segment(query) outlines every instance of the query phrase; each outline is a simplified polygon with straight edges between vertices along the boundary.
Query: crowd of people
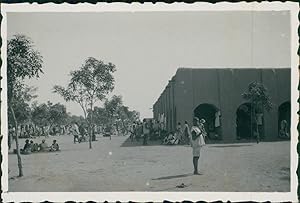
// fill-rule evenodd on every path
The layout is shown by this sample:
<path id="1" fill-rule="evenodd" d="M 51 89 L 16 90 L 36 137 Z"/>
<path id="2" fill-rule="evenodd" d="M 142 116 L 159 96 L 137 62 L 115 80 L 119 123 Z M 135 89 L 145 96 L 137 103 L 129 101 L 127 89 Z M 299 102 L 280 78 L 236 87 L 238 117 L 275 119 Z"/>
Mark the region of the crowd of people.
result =
<path id="1" fill-rule="evenodd" d="M 143 119 L 143 121 L 141 122 L 134 122 L 132 126 L 131 126 L 130 134 L 131 132 L 130 138 L 132 143 L 135 139 L 138 143 L 141 139 L 143 145 L 147 145 L 148 144 L 148 140 L 161 140 L 161 143 L 167 145 L 174 145 L 181 144 L 183 145 L 190 144 L 190 129 L 189 125 L 187 121 L 186 120 L 183 126 L 182 126 L 180 122 L 178 123 L 175 131 L 167 133 L 166 128 L 165 130 L 164 125 L 153 119 Z M 205 135 L 207 138 L 207 134 L 204 127 L 205 120 L 201 118 L 200 123 L 200 127 L 202 131 Z"/>
<path id="2" fill-rule="evenodd" d="M 59 146 L 56 140 L 53 140 L 53 142 L 49 147 L 45 139 L 44 138 L 40 144 L 36 143 L 32 140 L 26 139 L 25 142 L 24 146 L 20 151 L 21 154 L 30 154 L 36 152 L 53 152 L 60 151 L 60 150 Z M 16 154 L 16 151 L 15 152 Z"/>
<path id="3" fill-rule="evenodd" d="M 17 131 L 19 139 L 20 138 L 31 138 L 43 136 L 47 137 L 48 136 L 62 135 L 66 133 L 68 129 L 68 127 L 67 125 L 57 126 L 49 126 L 51 125 L 45 126 L 38 126 L 31 124 L 21 124 L 23 125 L 19 125 Z M 8 130 L 15 131 L 16 133 L 16 129 L 10 125 Z"/>
<path id="4" fill-rule="evenodd" d="M 130 136 L 132 143 L 135 139 L 138 143 L 142 138 L 143 142 L 143 145 L 147 145 L 148 144 L 148 140 L 156 140 L 161 139 L 165 136 L 166 132 L 163 128 L 161 124 L 155 120 L 149 119 L 150 120 L 145 119 L 144 118 L 142 122 L 138 121 L 133 123 L 130 130 L 129 130 L 131 134 Z"/>

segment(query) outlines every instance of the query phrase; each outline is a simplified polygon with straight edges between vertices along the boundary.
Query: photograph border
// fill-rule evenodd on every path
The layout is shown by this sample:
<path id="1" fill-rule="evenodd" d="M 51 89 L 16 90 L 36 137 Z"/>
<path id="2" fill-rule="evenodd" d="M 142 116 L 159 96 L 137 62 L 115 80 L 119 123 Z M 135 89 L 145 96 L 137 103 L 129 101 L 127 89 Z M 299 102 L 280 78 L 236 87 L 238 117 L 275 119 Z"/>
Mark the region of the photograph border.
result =
<path id="1" fill-rule="evenodd" d="M 195 201 L 203 200 L 208 201 L 215 201 L 219 200 L 228 201 L 243 201 L 247 200 L 256 201 L 269 201 L 273 202 L 286 201 L 296 202 L 298 199 L 297 193 L 298 183 L 297 171 L 298 163 L 298 155 L 297 151 L 298 137 L 297 127 L 298 123 L 298 117 L 297 113 L 299 109 L 297 101 L 299 97 L 298 87 L 299 75 L 299 68 L 298 70 L 299 59 L 297 54 L 299 41 L 298 30 L 299 25 L 298 16 L 298 3 L 294 2 L 264 2 L 260 3 L 254 2 L 248 3 L 244 2 L 236 3 L 229 3 L 223 2 L 215 4 L 202 2 L 193 4 L 179 3 L 168 4 L 166 3 L 158 3 L 154 4 L 150 3 L 133 3 L 129 4 L 123 3 L 98 3 L 94 5 L 87 3 L 73 4 L 75 5 L 64 3 L 59 5 L 53 3 L 41 4 L 31 4 L 27 3 L 15 4 L 1 4 L 1 13 L 2 17 L 1 28 L 1 36 L 2 40 L 1 53 L 2 66 L 1 67 L 1 74 L 2 78 L 1 83 L 2 88 L 1 95 L 1 151 L 2 159 L 1 168 L 2 172 L 1 181 L 3 202 L 12 202 L 28 201 L 33 202 L 50 201 L 55 202 L 76 201 L 80 202 L 93 201 L 104 201 L 113 202 L 117 201 L 126 202 L 130 201 L 143 202 L 147 201 L 160 202 L 165 200 L 172 201 L 182 201 L 186 200 Z M 290 151 L 291 155 L 290 160 L 291 161 L 290 174 L 291 192 L 75 192 L 8 192 L 8 158 L 7 133 L 7 91 L 6 68 L 7 30 L 7 22 L 6 13 L 9 12 L 135 12 L 176 11 L 271 11 L 290 11 L 291 17 L 291 109 L 291 135 L 291 144 Z"/>

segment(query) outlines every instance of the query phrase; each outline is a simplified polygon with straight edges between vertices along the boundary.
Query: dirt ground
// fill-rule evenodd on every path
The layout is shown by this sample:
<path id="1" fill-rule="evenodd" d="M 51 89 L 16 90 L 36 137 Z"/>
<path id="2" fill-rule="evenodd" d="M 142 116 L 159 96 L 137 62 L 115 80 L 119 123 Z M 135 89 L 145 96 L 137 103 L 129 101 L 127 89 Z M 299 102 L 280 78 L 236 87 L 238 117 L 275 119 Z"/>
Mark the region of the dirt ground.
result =
<path id="1" fill-rule="evenodd" d="M 48 153 L 37 153 L 29 155 L 22 155 L 24 177 L 18 178 L 17 159 L 16 154 L 9 154 L 9 191 L 26 192 L 26 191 L 39 192 L 113 191 L 193 191 L 264 192 L 269 192 L 273 191 L 284 192 L 290 191 L 290 141 L 274 142 L 227 144 L 209 144 L 202 149 L 199 167 L 201 175 L 193 175 L 192 156 L 191 148 L 187 146 L 165 146 L 150 142 L 149 146 L 143 146 L 138 142 L 131 143 L 127 136 L 114 136 L 111 141 L 108 137 L 97 137 L 98 141 L 94 142 L 92 151 L 88 147 L 88 142 L 73 145 L 73 138 L 67 135 L 47 138 L 47 143 L 51 144 L 53 139 L 58 140 L 62 152 Z M 22 146 L 26 140 L 20 140 Z M 42 139 L 35 139 L 39 143 Z"/>

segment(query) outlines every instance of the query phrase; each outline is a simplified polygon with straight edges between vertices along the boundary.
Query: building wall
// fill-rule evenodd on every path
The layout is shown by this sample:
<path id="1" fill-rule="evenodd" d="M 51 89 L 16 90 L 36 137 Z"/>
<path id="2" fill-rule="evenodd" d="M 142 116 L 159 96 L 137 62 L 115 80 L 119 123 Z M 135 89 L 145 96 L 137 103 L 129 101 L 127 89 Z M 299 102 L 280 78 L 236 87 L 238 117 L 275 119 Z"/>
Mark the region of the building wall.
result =
<path id="1" fill-rule="evenodd" d="M 239 106 L 246 102 L 242 97 L 242 93 L 247 89 L 249 83 L 254 81 L 261 82 L 265 85 L 269 92 L 273 103 L 273 109 L 269 112 L 265 112 L 264 117 L 265 125 L 265 131 L 266 139 L 272 139 L 277 137 L 278 130 L 278 107 L 283 103 L 290 100 L 291 93 L 290 92 L 290 69 L 195 69 L 179 68 L 173 78 L 173 82 L 169 82 L 169 86 L 158 100 L 159 102 L 163 98 L 162 103 L 165 103 L 165 111 L 162 111 L 154 104 L 154 119 L 160 113 L 167 115 L 168 131 L 175 130 L 177 121 L 183 123 L 186 119 L 191 125 L 193 116 L 194 110 L 198 105 L 205 103 L 211 104 L 221 110 L 222 135 L 224 141 L 232 141 L 236 140 L 236 112 Z"/>

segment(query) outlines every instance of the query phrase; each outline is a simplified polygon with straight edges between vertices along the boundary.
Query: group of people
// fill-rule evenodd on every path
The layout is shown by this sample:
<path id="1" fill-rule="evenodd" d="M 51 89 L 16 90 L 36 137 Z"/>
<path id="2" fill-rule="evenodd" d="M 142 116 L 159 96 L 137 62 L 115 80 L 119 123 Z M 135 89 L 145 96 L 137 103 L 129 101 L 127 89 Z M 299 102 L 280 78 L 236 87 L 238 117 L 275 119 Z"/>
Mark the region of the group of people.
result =
<path id="1" fill-rule="evenodd" d="M 73 139 L 74 145 L 77 141 L 78 143 L 85 142 L 87 141 L 88 133 L 87 128 L 85 126 L 81 125 L 80 125 L 76 122 L 71 125 L 70 125 L 68 129 L 69 129 L 69 133 L 73 135 Z"/>
<path id="2" fill-rule="evenodd" d="M 60 135 L 65 134 L 66 130 L 67 127 L 65 126 L 38 126 L 31 124 L 22 124 L 20 125 L 19 125 L 17 130 L 19 139 L 20 138 L 31 138 L 35 137 L 46 136 L 46 137 L 50 135 L 54 136 L 55 135 Z M 9 130 L 16 132 L 16 128 L 10 125 L 9 128 Z"/>
<path id="3" fill-rule="evenodd" d="M 36 143 L 35 144 L 33 140 L 26 139 L 24 147 L 20 150 L 21 154 L 30 154 L 34 152 L 47 152 L 60 151 L 59 146 L 56 140 L 53 140 L 53 143 L 49 147 L 45 140 L 42 140 L 42 142 L 40 144 Z"/>
<path id="4" fill-rule="evenodd" d="M 186 120 L 183 129 L 180 122 L 178 122 L 175 132 L 171 132 L 166 136 L 165 136 L 163 140 L 163 144 L 170 145 L 184 144 L 188 144 L 189 143 L 187 129 L 189 129 L 189 126 L 187 121 Z"/>
<path id="5" fill-rule="evenodd" d="M 279 130 L 279 137 L 282 138 L 286 139 L 290 138 L 289 127 L 289 126 L 288 122 L 284 119 L 282 121 L 281 119 Z"/>
<path id="6" fill-rule="evenodd" d="M 138 143 L 140 139 L 143 139 L 143 145 L 147 145 L 148 144 L 148 140 L 156 140 L 161 138 L 163 134 L 163 131 L 159 123 L 155 120 L 151 120 L 143 119 L 143 122 L 139 122 L 139 121 L 133 123 L 130 130 L 131 135 L 130 136 L 132 143 L 134 140 L 135 139 Z"/>

